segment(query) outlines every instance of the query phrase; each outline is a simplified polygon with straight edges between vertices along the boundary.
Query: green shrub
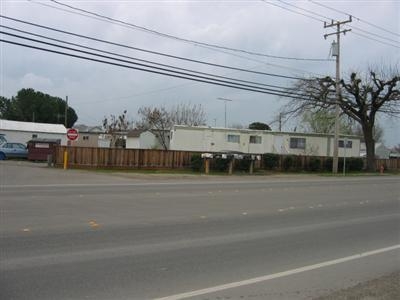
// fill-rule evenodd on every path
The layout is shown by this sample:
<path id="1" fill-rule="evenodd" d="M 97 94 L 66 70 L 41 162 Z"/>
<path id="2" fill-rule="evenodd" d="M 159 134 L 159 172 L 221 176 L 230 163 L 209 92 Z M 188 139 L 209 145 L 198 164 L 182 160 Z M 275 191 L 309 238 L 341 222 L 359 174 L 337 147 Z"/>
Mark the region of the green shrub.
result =
<path id="1" fill-rule="evenodd" d="M 267 153 L 263 154 L 263 160 L 264 168 L 268 170 L 272 170 L 277 168 L 279 163 L 279 158 L 280 158 L 279 154 L 270 153 Z"/>
<path id="2" fill-rule="evenodd" d="M 327 171 L 332 171 L 333 162 L 333 158 L 331 157 L 329 157 L 325 160 L 324 165 L 324 170 Z"/>
<path id="3" fill-rule="evenodd" d="M 284 171 L 288 171 L 293 168 L 294 164 L 295 164 L 295 160 L 293 156 L 285 156 L 283 160 L 283 169 Z"/>
<path id="4" fill-rule="evenodd" d="M 345 168 L 351 171 L 360 171 L 363 169 L 364 165 L 363 159 L 358 157 L 351 157 L 346 159 L 346 164 L 348 160 L 348 168 Z"/>
<path id="5" fill-rule="evenodd" d="M 190 166 L 193 171 L 197 171 L 197 172 L 202 170 L 203 168 L 203 159 L 202 159 L 200 154 L 193 154 L 191 157 Z"/>
<path id="6" fill-rule="evenodd" d="M 214 162 L 213 169 L 217 171 L 227 171 L 230 160 L 229 159 L 217 158 L 216 158 Z"/>
<path id="7" fill-rule="evenodd" d="M 321 161 L 320 159 L 315 157 L 311 157 L 309 161 L 308 168 L 309 170 L 314 172 L 317 171 L 321 170 Z"/>
<path id="8" fill-rule="evenodd" d="M 293 168 L 294 170 L 299 172 L 300 171 L 304 171 L 304 169 L 302 169 L 307 167 L 305 165 L 303 168 L 302 160 L 301 156 L 296 156 L 298 155 L 294 156 L 293 157 Z"/>
<path id="9" fill-rule="evenodd" d="M 249 171 L 250 167 L 251 160 L 249 159 L 240 159 L 242 160 L 237 160 L 236 162 L 235 169 L 241 171 Z"/>

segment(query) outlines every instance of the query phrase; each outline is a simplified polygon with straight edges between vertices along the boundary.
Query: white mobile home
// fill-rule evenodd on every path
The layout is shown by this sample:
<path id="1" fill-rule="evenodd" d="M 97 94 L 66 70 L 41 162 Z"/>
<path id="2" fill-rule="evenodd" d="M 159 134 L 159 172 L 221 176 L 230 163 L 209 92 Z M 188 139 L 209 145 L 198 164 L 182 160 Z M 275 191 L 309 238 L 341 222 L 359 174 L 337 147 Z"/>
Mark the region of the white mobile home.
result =
<path id="1" fill-rule="evenodd" d="M 25 144 L 32 139 L 36 138 L 47 139 L 59 139 L 62 145 L 67 145 L 66 128 L 61 124 L 57 124 L 37 123 L 29 122 L 13 121 L 0 119 L 0 133 L 10 142 L 16 142 Z"/>
<path id="2" fill-rule="evenodd" d="M 170 150 L 179 150 L 209 152 L 218 152 L 235 151 L 245 153 L 258 154 L 269 153 L 303 155 L 324 156 L 333 156 L 333 135 L 323 134 L 316 134 L 292 132 L 279 132 L 259 130 L 222 128 L 202 127 L 195 127 L 176 125 L 171 132 Z M 360 138 L 357 136 L 340 136 L 339 143 L 339 156 L 354 157 L 359 156 L 360 150 Z"/>

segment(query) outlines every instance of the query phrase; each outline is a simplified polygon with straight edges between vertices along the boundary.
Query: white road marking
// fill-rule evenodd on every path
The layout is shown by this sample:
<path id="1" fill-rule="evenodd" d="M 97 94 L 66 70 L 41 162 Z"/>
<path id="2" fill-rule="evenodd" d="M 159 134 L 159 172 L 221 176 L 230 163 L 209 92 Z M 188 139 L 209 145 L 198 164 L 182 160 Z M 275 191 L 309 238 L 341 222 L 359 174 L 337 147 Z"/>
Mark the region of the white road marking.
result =
<path id="1" fill-rule="evenodd" d="M 285 211 L 285 209 L 278 209 L 279 212 L 281 212 Z"/>
<path id="2" fill-rule="evenodd" d="M 197 182 L 193 181 L 165 182 L 149 182 L 127 183 L 65 183 L 43 184 L 31 184 L 11 185 L 13 184 L 0 185 L 2 189 L 3 188 L 42 188 L 71 187 L 114 187 L 157 186 L 157 185 L 162 186 L 166 185 L 169 186 L 202 185 L 214 185 L 227 184 L 231 185 L 240 184 L 247 184 L 250 182 L 246 180 L 227 181 L 221 180 L 217 180 L 212 182 L 206 181 L 202 182 L 198 181 Z M 295 183 L 320 183 L 318 182 L 326 183 L 335 182 L 333 183 L 348 182 L 348 179 L 343 179 L 337 178 L 335 179 L 316 179 L 312 180 L 306 179 L 289 179 L 282 181 L 273 180 L 269 181 L 263 180 L 252 181 L 251 183 L 256 184 L 280 184 L 284 182 Z M 385 177 L 385 181 L 398 181 L 398 177 L 396 176 L 394 177 Z M 370 180 L 367 178 L 363 179 L 357 178 L 357 182 L 366 182 Z M 269 190 L 273 190 L 271 187 Z"/>
<path id="3" fill-rule="evenodd" d="M 315 208 L 313 206 L 309 206 L 310 210 L 311 209 Z"/>
<path id="4" fill-rule="evenodd" d="M 400 248 L 400 244 L 367 252 L 366 252 L 345 257 L 319 263 L 298 268 L 277 273 L 253 278 L 241 281 L 234 282 L 216 286 L 198 290 L 183 293 L 154 299 L 152 300 L 178 300 L 208 294 L 225 290 L 258 283 L 282 277 L 284 277 L 300 273 L 322 268 L 358 259 L 382 253 L 395 250 Z"/>
<path id="5" fill-rule="evenodd" d="M 242 215 L 247 215 L 248 213 L 247 212 L 243 212 Z"/>

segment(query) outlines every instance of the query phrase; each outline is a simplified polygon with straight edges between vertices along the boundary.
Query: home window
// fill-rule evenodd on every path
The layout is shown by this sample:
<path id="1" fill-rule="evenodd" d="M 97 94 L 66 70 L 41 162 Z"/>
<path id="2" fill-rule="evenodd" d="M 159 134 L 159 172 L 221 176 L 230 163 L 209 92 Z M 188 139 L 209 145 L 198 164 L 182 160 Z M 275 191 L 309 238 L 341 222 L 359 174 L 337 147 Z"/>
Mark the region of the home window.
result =
<path id="1" fill-rule="evenodd" d="M 36 134 L 32 134 L 32 139 L 34 139 L 38 137 L 38 135 Z"/>
<path id="2" fill-rule="evenodd" d="M 233 135 L 229 134 L 227 137 L 227 141 L 233 143 L 240 143 L 240 136 L 238 135 Z"/>
<path id="3" fill-rule="evenodd" d="M 262 137 L 260 136 L 250 136 L 249 143 L 254 144 L 261 144 L 262 140 Z"/>
<path id="4" fill-rule="evenodd" d="M 306 143 L 306 139 L 304 138 L 290 138 L 290 148 L 295 149 L 305 149 Z"/>
<path id="5" fill-rule="evenodd" d="M 89 140 L 89 136 L 83 136 L 83 140 Z"/>
<path id="6" fill-rule="evenodd" d="M 345 141 L 343 140 L 339 140 L 338 143 L 338 147 L 341 148 L 352 148 L 352 141 L 346 140 L 346 147 L 345 145 Z"/>

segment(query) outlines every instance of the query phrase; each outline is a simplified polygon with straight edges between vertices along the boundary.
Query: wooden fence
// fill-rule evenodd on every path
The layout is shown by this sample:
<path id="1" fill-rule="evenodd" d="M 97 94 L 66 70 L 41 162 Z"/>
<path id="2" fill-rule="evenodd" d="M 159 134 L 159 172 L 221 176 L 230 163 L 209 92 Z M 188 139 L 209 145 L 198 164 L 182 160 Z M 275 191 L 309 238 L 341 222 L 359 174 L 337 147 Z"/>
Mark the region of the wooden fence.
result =
<path id="1" fill-rule="evenodd" d="M 149 169 L 182 169 L 190 167 L 191 156 L 197 152 L 156 150 L 146 149 L 129 149 L 107 148 L 75 147 L 70 147 L 60 146 L 56 148 L 55 153 L 54 162 L 56 166 L 63 166 L 63 154 L 66 149 L 68 153 L 68 166 L 74 168 L 120 168 Z"/>
<path id="2" fill-rule="evenodd" d="M 400 170 L 400 158 L 392 158 L 388 159 L 376 159 L 376 170 L 379 170 L 382 165 L 384 166 L 385 170 L 398 171 Z"/>
<path id="3" fill-rule="evenodd" d="M 127 169 L 188 169 L 191 165 L 191 157 L 195 154 L 199 155 L 201 152 L 180 151 L 168 150 L 134 149 L 100 148 L 80 147 L 72 147 L 58 146 L 55 150 L 54 161 L 55 165 L 59 167 L 63 166 L 63 153 L 67 148 L 68 154 L 68 166 L 72 168 L 104 168 Z M 326 161 L 333 158 L 327 157 L 292 156 L 293 161 L 290 170 L 295 171 L 310 171 L 311 160 L 316 159 L 319 161 L 319 170 L 324 170 Z M 385 169 L 393 171 L 400 170 L 400 158 L 394 158 L 390 159 L 376 159 L 376 170 L 379 170 L 380 166 L 384 165 Z M 278 164 L 274 170 L 281 171 L 285 171 L 284 160 L 289 155 L 280 155 Z M 264 168 L 264 160 L 254 162 L 254 169 Z M 241 161 L 235 160 L 235 169 L 239 168 Z"/>

